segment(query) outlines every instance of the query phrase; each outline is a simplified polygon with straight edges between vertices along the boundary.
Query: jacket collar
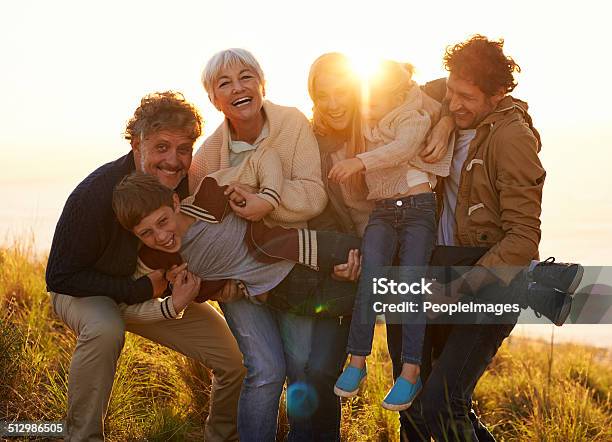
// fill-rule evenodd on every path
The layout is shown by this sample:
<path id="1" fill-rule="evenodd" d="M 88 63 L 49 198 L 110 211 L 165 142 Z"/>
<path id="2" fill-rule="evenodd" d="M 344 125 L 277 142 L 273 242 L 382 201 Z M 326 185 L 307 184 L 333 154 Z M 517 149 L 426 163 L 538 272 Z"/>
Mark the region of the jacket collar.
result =
<path id="1" fill-rule="evenodd" d="M 483 119 L 479 124 L 476 129 L 480 129 L 481 127 L 492 126 L 497 123 L 513 117 L 521 119 L 528 125 L 536 138 L 538 143 L 538 152 L 541 148 L 541 140 L 540 135 L 536 128 L 533 125 L 532 119 L 528 112 L 528 104 L 525 102 L 509 95 L 507 95 L 500 101 L 494 111 Z"/>
<path id="2" fill-rule="evenodd" d="M 523 113 L 527 113 L 527 104 L 519 100 L 518 99 L 516 104 L 511 96 L 505 96 L 498 104 L 493 112 L 486 116 L 479 124 L 477 128 L 484 126 L 489 125 L 506 118 L 506 116 L 517 111 Z"/>

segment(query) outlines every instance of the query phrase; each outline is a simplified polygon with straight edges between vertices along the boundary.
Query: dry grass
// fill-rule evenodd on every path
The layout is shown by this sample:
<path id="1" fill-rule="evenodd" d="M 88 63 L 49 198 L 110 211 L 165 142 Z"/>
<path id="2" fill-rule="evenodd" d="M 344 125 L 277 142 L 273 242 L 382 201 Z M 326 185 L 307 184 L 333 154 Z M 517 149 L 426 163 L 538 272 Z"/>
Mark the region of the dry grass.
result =
<path id="1" fill-rule="evenodd" d="M 504 345 L 476 389 L 475 404 L 484 421 L 490 425 L 496 437 L 503 441 L 612 441 L 612 414 L 610 410 L 610 386 L 612 382 L 612 370 L 609 353 L 591 347 L 561 344 L 552 347 L 546 343 L 514 338 Z M 44 282 L 44 259 L 35 258 L 32 248 L 18 243 L 6 249 L 0 249 L 0 306 L 0 420 L 62 420 L 66 410 L 67 372 L 76 337 L 52 314 Z M 143 440 L 154 441 L 179 440 L 202 440 L 202 425 L 206 415 L 210 383 L 207 370 L 176 353 L 136 336 L 128 334 L 117 372 L 105 429 L 109 441 Z M 383 327 L 378 328 L 367 383 L 362 395 L 343 403 L 342 439 L 349 441 L 398 441 L 398 415 L 384 410 L 379 404 L 391 383 L 391 364 L 386 351 Z M 285 416 L 280 412 L 280 439 L 287 429 Z"/>

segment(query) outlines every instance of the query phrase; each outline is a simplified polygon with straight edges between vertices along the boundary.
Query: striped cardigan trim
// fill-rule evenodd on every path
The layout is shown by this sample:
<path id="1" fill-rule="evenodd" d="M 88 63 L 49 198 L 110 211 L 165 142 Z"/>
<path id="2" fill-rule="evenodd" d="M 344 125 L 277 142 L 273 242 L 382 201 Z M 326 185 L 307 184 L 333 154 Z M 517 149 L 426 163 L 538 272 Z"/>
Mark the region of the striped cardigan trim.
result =
<path id="1" fill-rule="evenodd" d="M 274 199 L 277 203 L 278 204 L 280 204 L 281 199 L 279 193 L 273 189 L 265 187 L 260 190 L 260 193 L 264 194 Z"/>
<path id="2" fill-rule="evenodd" d="M 316 231 L 307 229 L 298 229 L 299 256 L 298 261 L 299 263 L 312 268 L 318 269 L 317 254 L 317 242 Z"/>
<path id="3" fill-rule="evenodd" d="M 317 253 L 318 249 L 317 244 L 317 231 L 306 229 L 284 228 L 279 226 L 271 227 L 267 227 L 262 221 L 256 222 L 249 223 L 245 237 L 248 246 L 255 259 L 262 262 L 273 262 L 277 260 L 286 260 L 312 268 L 319 271 Z"/>
<path id="4" fill-rule="evenodd" d="M 182 203 L 180 207 L 180 211 L 186 214 L 194 217 L 197 219 L 211 223 L 219 223 L 219 220 L 216 219 L 214 215 L 198 206 L 191 204 Z"/>
<path id="5" fill-rule="evenodd" d="M 171 312 L 175 309 L 174 308 L 168 304 L 172 302 L 172 297 L 168 295 L 160 304 L 161 312 L 165 319 L 174 319 L 176 316 Z"/>

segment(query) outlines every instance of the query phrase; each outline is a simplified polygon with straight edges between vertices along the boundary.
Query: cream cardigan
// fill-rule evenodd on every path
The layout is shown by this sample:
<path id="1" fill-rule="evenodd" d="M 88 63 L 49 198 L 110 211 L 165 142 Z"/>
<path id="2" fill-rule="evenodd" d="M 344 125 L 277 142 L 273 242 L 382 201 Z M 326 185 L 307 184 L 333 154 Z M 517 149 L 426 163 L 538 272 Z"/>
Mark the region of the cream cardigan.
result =
<path id="1" fill-rule="evenodd" d="M 440 105 L 436 103 L 434 108 L 429 102 L 428 107 L 432 108 L 429 112 L 425 109 L 424 102 L 425 97 L 416 82 L 408 93 L 403 103 L 383 117 L 374 127 L 368 128 L 364 127 L 364 135 L 366 139 L 367 151 L 356 155 L 365 165 L 365 178 L 368 189 L 367 199 L 372 200 L 386 199 L 405 195 L 411 189 L 411 175 L 416 171 L 422 171 L 429 175 L 429 181 L 435 187 L 435 175 L 442 176 L 447 176 L 452 158 L 452 149 L 448 150 L 444 158 L 436 163 L 430 164 L 423 162 L 418 155 L 422 151 L 427 134 L 432 125 L 432 120 L 437 120 L 437 115 L 430 115 L 431 110 L 439 112 Z"/>
<path id="2" fill-rule="evenodd" d="M 255 174 L 260 188 L 259 196 L 271 202 L 276 208 L 264 220 L 267 224 L 301 228 L 306 226 L 306 222 L 323 211 L 327 202 L 327 196 L 321 178 L 320 158 L 316 139 L 308 121 L 302 113 L 295 108 L 280 106 L 265 100 L 263 107 L 269 126 L 270 132 L 250 158 L 232 169 L 229 160 L 229 126 L 227 118 L 203 143 L 194 156 L 189 173 L 192 192 L 203 177 L 218 172 L 214 176 L 221 186 L 236 181 L 252 184 Z M 275 168 L 267 163 L 272 160 L 282 166 L 282 174 L 270 173 Z M 263 191 L 262 187 L 271 188 L 280 194 L 279 201 L 273 201 L 272 193 Z M 274 150 L 277 155 L 267 154 L 266 150 Z"/>

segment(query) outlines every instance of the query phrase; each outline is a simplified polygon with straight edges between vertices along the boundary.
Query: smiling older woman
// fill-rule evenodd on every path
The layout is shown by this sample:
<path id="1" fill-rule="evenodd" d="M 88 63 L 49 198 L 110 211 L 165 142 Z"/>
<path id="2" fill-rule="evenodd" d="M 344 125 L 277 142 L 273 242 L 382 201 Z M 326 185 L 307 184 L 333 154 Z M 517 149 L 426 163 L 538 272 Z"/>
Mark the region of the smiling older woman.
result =
<path id="1" fill-rule="evenodd" d="M 219 170 L 241 165 L 256 150 L 274 149 L 280 159 L 284 179 L 278 207 L 271 201 L 256 194 L 256 189 L 240 186 L 247 204 L 243 207 L 232 206 L 239 216 L 252 220 L 264 219 L 269 224 L 304 228 L 307 220 L 317 215 L 324 209 L 327 199 L 321 179 L 317 142 L 305 116 L 295 108 L 280 106 L 265 100 L 265 81 L 262 69 L 252 54 L 243 49 L 229 49 L 218 53 L 209 60 L 202 74 L 202 82 L 211 101 L 226 117 L 224 121 L 195 154 L 190 172 L 191 187 L 203 177 Z M 231 184 L 221 180 L 220 184 Z"/>
<path id="2" fill-rule="evenodd" d="M 263 219 L 267 224 L 288 227 L 306 227 L 306 222 L 324 209 L 327 199 L 321 179 L 320 161 L 317 142 L 307 119 L 297 109 L 277 105 L 265 100 L 265 81 L 262 69 L 252 54 L 243 49 L 228 49 L 218 53 L 209 60 L 202 74 L 202 83 L 211 101 L 225 116 L 225 120 L 203 144 L 196 153 L 189 173 L 192 187 L 206 175 L 232 168 L 240 172 L 253 156 L 273 150 L 282 170 L 282 186 L 278 195 L 232 182 L 239 173 L 217 176 L 220 185 L 230 184 L 230 203 L 235 213 L 246 219 L 254 221 Z M 247 373 L 241 393 L 238 414 L 238 431 L 242 441 L 275 441 L 279 401 L 287 374 L 290 384 L 303 377 L 310 341 L 303 338 L 308 335 L 313 319 L 274 312 L 264 305 L 258 305 L 245 299 L 219 303 L 243 354 Z"/>

